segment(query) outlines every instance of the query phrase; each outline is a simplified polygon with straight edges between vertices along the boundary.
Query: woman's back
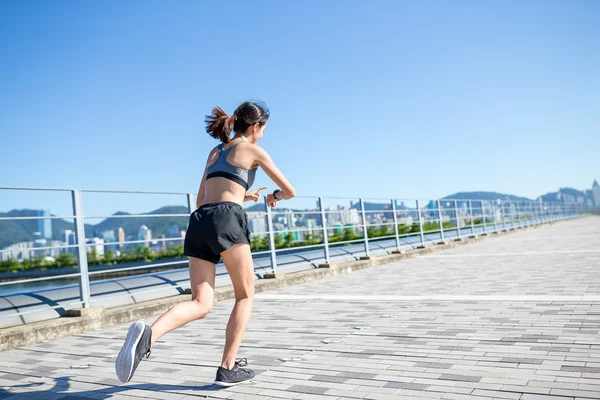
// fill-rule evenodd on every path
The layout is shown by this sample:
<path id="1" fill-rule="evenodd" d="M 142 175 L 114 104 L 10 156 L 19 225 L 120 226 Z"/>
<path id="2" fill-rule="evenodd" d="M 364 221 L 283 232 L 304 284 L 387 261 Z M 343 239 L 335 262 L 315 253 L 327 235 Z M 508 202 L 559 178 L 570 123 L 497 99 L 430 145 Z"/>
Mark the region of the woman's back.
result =
<path id="1" fill-rule="evenodd" d="M 210 151 L 206 169 L 206 180 L 204 198 L 203 204 L 221 201 L 231 201 L 241 203 L 247 190 L 253 185 L 258 167 L 256 156 L 256 151 L 252 147 L 257 145 L 247 142 L 243 139 L 239 139 L 226 144 L 222 143 Z"/>

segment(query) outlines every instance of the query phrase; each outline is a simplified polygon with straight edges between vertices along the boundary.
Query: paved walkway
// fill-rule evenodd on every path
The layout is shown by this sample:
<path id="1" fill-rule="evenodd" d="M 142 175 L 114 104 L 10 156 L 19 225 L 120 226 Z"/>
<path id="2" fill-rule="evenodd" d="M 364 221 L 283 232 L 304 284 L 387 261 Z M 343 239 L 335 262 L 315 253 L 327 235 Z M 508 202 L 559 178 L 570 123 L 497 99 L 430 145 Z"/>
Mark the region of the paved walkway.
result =
<path id="1" fill-rule="evenodd" d="M 427 256 L 257 295 L 252 318 L 240 353 L 259 374 L 253 383 L 221 390 L 211 385 L 221 357 L 225 326 L 233 301 L 218 302 L 207 319 L 195 322 L 165 336 L 154 346 L 151 358 L 141 363 L 132 381 L 121 385 L 113 373 L 113 363 L 129 324 L 0 353 L 0 398 L 46 399 L 196 399 L 200 398 L 265 399 L 489 399 L 600 399 L 600 219 L 592 217 L 525 231 Z"/>

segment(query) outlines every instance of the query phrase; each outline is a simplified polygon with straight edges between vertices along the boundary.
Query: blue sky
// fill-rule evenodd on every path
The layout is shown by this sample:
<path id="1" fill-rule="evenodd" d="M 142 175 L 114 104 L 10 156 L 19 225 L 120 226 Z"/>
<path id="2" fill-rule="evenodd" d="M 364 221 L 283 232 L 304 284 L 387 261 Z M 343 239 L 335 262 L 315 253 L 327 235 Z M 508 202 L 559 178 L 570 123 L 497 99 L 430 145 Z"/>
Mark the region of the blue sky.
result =
<path id="1" fill-rule="evenodd" d="M 243 100 L 258 98 L 270 105 L 271 117 L 265 138 L 260 142 L 302 196 L 437 198 L 459 191 L 488 190 L 532 197 L 566 186 L 587 190 L 595 177 L 600 178 L 600 23 L 599 1 L 421 1 L 215 2 L 193 1 L 131 1 L 69 2 L 4 1 L 0 3 L 0 186 L 53 187 L 190 192 L 197 189 L 209 150 L 218 143 L 204 132 L 203 117 L 217 104 L 230 113 Z M 55 201 L 37 192 L 14 195 L 1 192 L 0 210 L 40 206 Z M 115 212 L 122 203 L 114 199 L 99 202 L 93 213 Z M 123 207 L 131 211 L 152 209 L 154 202 L 145 198 Z M 254 185 L 276 186 L 260 171 Z"/>

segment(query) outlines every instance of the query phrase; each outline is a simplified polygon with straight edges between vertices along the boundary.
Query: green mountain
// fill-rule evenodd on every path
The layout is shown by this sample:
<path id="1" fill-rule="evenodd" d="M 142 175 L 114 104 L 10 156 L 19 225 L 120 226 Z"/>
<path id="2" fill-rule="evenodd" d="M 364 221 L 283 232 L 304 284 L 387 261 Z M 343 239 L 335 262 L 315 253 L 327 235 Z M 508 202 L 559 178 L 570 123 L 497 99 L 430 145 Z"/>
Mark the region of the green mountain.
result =
<path id="1" fill-rule="evenodd" d="M 152 232 L 153 237 L 157 237 L 164 233 L 168 226 L 176 225 L 181 229 L 185 229 L 188 223 L 189 213 L 188 208 L 184 206 L 166 206 L 145 214 L 147 215 L 168 214 L 181 214 L 186 215 L 179 217 L 175 216 L 163 217 L 153 217 L 149 216 L 137 217 L 126 217 L 132 214 L 124 212 L 118 212 L 112 215 L 124 217 L 109 218 L 93 226 L 91 234 L 100 234 L 105 231 L 110 230 L 114 230 L 116 235 L 119 227 L 123 228 L 126 236 L 133 235 L 137 235 L 139 229 L 142 225 L 146 225 Z M 86 233 L 87 238 L 91 236 Z"/>
<path id="2" fill-rule="evenodd" d="M 153 237 L 157 237 L 164 233 L 167 227 L 176 225 L 181 229 L 187 228 L 189 211 L 185 206 L 167 206 L 147 213 L 148 215 L 165 214 L 184 214 L 180 217 L 154 217 L 150 216 L 136 217 L 126 217 L 132 214 L 124 212 L 118 212 L 112 215 L 123 217 L 109 218 L 95 225 L 85 224 L 85 233 L 87 238 L 98 236 L 108 230 L 114 230 L 116 237 L 119 226 L 124 229 L 126 236 L 137 236 L 140 226 L 145 225 L 153 231 Z M 34 240 L 34 232 L 40 231 L 39 224 L 40 219 L 30 219 L 26 220 L 0 220 L 0 250 L 16 243 Z M 59 241 L 61 233 L 66 230 L 75 231 L 74 221 L 58 219 L 51 219 L 52 238 Z M 39 210 L 22 209 L 24 210 L 13 210 L 7 213 L 0 213 L 0 217 L 34 217 L 39 216 Z"/>
<path id="3" fill-rule="evenodd" d="M 591 198 L 591 191 L 585 192 L 581 191 L 571 188 L 561 188 L 556 192 L 551 192 L 541 196 L 542 200 L 548 202 L 562 202 L 563 197 L 568 196 L 575 198 L 573 199 L 582 198 Z"/>
<path id="4" fill-rule="evenodd" d="M 4 248 L 12 244 L 22 242 L 34 240 L 34 232 L 40 231 L 38 224 L 40 220 L 36 219 L 27 219 L 25 220 L 6 220 L 0 221 L 0 249 Z M 70 230 L 75 231 L 74 222 L 58 219 L 53 219 L 51 224 L 52 226 L 52 235 L 54 239 L 59 240 L 61 231 Z M 34 217 L 39 216 L 39 210 L 22 209 L 24 210 L 13 210 L 7 213 L 0 213 L 0 217 Z M 91 225 L 86 225 L 86 232 L 92 233 L 92 229 Z"/>
<path id="5" fill-rule="evenodd" d="M 491 201 L 501 199 L 499 200 L 520 201 L 534 201 L 528 198 L 494 192 L 477 191 L 475 192 L 459 192 L 445 197 L 442 199 L 463 200 L 484 200 Z"/>

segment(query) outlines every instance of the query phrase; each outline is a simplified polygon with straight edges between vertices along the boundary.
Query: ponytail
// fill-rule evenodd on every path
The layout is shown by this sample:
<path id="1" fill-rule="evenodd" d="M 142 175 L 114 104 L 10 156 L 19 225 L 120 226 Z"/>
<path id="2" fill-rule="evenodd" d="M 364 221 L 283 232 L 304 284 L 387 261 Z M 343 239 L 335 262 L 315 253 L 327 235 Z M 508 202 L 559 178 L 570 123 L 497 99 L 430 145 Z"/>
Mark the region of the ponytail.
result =
<path id="1" fill-rule="evenodd" d="M 205 120 L 206 126 L 206 131 L 212 138 L 219 139 L 224 143 L 229 143 L 231 132 L 243 133 L 251 126 L 257 123 L 261 126 L 265 125 L 270 115 L 269 111 L 265 104 L 261 102 L 245 102 L 236 108 L 233 115 L 229 116 L 219 107 L 213 108 L 211 115 L 207 115 Z"/>
<path id="2" fill-rule="evenodd" d="M 205 120 L 206 126 L 206 131 L 211 137 L 219 139 L 224 143 L 228 143 L 230 140 L 230 136 L 237 118 L 235 115 L 228 116 L 219 106 L 212 109 L 212 114 L 207 116 Z"/>

